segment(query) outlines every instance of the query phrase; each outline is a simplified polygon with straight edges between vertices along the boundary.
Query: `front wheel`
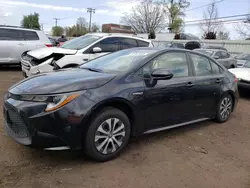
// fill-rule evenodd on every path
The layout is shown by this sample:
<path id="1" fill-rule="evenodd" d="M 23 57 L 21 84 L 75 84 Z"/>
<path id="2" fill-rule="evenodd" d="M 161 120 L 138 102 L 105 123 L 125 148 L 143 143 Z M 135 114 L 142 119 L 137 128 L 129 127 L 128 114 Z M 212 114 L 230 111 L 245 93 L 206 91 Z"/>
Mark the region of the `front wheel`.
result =
<path id="1" fill-rule="evenodd" d="M 220 100 L 217 107 L 216 116 L 216 121 L 220 123 L 226 122 L 229 118 L 232 111 L 233 106 L 233 102 L 232 97 L 228 94 L 227 94 L 223 96 Z"/>
<path id="2" fill-rule="evenodd" d="M 112 108 L 105 108 L 98 113 L 92 121 L 86 134 L 85 139 L 84 147 L 86 155 L 90 157 L 91 159 L 102 162 L 110 160 L 116 157 L 124 148 L 128 142 L 130 137 L 131 127 L 129 120 L 125 113 L 118 109 Z"/>

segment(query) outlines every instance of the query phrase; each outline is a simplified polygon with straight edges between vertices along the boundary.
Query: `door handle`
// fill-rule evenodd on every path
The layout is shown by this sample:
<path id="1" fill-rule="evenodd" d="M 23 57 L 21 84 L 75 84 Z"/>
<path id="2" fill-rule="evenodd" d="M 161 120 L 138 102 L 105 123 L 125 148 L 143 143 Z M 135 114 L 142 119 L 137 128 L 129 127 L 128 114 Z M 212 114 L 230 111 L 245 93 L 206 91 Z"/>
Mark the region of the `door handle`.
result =
<path id="1" fill-rule="evenodd" d="M 221 83 L 222 81 L 222 79 L 216 79 L 216 83 Z"/>
<path id="2" fill-rule="evenodd" d="M 188 87 L 194 87 L 192 86 L 196 85 L 191 82 L 190 82 L 185 86 Z"/>

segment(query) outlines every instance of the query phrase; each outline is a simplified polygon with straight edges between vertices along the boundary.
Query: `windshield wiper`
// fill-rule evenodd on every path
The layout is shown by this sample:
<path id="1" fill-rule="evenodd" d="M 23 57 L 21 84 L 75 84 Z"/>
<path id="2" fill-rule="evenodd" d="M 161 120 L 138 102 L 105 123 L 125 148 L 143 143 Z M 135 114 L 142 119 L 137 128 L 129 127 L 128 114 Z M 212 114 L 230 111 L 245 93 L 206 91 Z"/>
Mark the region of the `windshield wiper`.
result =
<path id="1" fill-rule="evenodd" d="M 86 67 L 82 67 L 81 69 L 84 69 L 95 72 L 104 72 L 99 69 L 90 68 Z"/>

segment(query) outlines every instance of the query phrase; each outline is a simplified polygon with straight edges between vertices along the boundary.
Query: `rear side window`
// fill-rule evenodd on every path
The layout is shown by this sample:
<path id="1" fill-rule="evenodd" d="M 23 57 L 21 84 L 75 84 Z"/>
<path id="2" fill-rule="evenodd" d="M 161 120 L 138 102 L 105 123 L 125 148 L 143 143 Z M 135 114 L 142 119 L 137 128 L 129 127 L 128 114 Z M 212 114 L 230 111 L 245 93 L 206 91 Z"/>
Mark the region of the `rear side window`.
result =
<path id="1" fill-rule="evenodd" d="M 139 47 L 137 45 L 137 41 L 135 39 L 125 38 L 119 38 L 120 44 L 121 49 L 126 49 L 130 48 Z"/>
<path id="2" fill-rule="evenodd" d="M 211 65 L 210 64 L 209 59 L 203 56 L 195 54 L 190 54 L 191 58 L 193 62 L 196 75 L 197 76 L 204 76 L 211 75 L 213 74 Z"/>
<path id="3" fill-rule="evenodd" d="M 10 29 L 0 28 L 0 40 L 11 40 L 9 41 L 18 40 L 25 40 L 21 37 L 21 33 L 20 30 L 12 29 Z"/>
<path id="4" fill-rule="evenodd" d="M 149 43 L 144 41 L 138 40 L 137 39 L 138 47 L 148 47 L 149 45 Z"/>
<path id="5" fill-rule="evenodd" d="M 32 31 L 27 31 L 23 30 L 22 33 L 24 39 L 27 40 L 39 40 L 39 38 L 36 32 Z"/>

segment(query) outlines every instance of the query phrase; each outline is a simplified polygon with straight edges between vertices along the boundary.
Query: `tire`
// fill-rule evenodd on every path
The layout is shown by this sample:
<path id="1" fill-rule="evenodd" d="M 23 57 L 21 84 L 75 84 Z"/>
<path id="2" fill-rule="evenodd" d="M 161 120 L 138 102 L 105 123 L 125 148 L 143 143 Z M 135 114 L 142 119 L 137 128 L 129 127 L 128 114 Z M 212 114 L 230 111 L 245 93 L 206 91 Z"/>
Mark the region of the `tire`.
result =
<path id="1" fill-rule="evenodd" d="M 103 109 L 93 118 L 87 131 L 85 135 L 84 147 L 84 151 L 87 156 L 91 159 L 99 162 L 103 162 L 108 161 L 118 156 L 128 143 L 130 137 L 131 129 L 130 121 L 129 120 L 125 113 L 118 109 L 109 107 Z M 112 127 L 111 129 L 108 127 Z"/>
<path id="2" fill-rule="evenodd" d="M 219 123 L 221 123 L 225 122 L 229 119 L 231 112 L 232 114 L 233 104 L 233 100 L 231 96 L 232 95 L 226 94 L 225 95 L 224 94 L 220 100 L 219 100 L 216 111 L 216 116 L 215 120 Z M 224 110 L 224 114 L 223 112 Z"/>

